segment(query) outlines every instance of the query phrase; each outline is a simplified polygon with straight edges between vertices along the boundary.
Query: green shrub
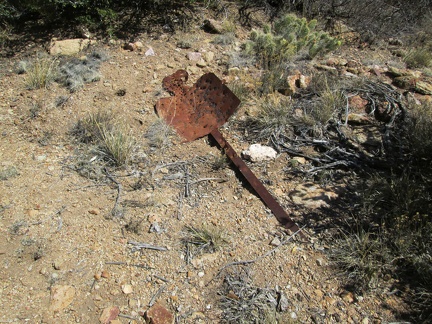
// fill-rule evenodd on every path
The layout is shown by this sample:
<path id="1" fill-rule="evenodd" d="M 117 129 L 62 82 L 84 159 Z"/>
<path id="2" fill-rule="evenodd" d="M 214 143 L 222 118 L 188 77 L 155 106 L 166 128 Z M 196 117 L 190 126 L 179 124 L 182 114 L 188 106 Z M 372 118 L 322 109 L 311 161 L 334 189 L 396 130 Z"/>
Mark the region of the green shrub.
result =
<path id="1" fill-rule="evenodd" d="M 290 61 L 294 56 L 302 51 L 306 52 L 307 56 L 311 59 L 318 55 L 324 54 L 337 48 L 341 45 L 341 41 L 322 31 L 316 31 L 317 21 L 313 20 L 307 21 L 307 18 L 298 18 L 296 15 L 288 14 L 276 21 L 273 29 L 268 25 L 264 27 L 262 31 L 254 30 L 250 36 L 250 41 L 246 42 L 245 49 L 246 53 L 255 56 L 260 64 L 266 68 L 272 65 Z"/>

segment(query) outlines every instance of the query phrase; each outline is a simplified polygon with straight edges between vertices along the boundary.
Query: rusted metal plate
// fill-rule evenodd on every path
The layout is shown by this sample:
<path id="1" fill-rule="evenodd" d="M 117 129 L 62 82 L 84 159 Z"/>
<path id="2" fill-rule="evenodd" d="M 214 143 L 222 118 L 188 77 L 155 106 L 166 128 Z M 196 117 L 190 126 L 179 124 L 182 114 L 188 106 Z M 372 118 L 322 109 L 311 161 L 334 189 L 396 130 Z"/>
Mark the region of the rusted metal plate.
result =
<path id="1" fill-rule="evenodd" d="M 182 69 L 173 74 L 163 79 L 163 87 L 175 96 L 168 98 L 163 98 L 158 101 L 156 105 L 156 109 L 159 116 L 163 118 L 167 123 L 175 128 L 179 135 L 183 137 L 186 141 L 192 141 L 208 134 L 213 130 L 224 124 L 235 111 L 240 103 L 240 101 L 231 91 L 215 74 L 211 73 L 204 74 L 193 86 L 189 87 L 185 84 L 188 79 L 188 73 Z"/>
<path id="2" fill-rule="evenodd" d="M 186 141 L 191 141 L 209 134 L 211 134 L 228 156 L 233 162 L 264 202 L 272 211 L 280 223 L 293 232 L 299 232 L 302 237 L 305 238 L 304 234 L 286 212 L 274 198 L 225 139 L 218 129 L 222 125 L 226 122 L 235 111 L 240 103 L 240 100 L 213 73 L 204 74 L 191 88 L 184 84 L 188 81 L 188 73 L 182 69 L 172 75 L 164 78 L 163 83 L 164 88 L 174 96 L 167 98 L 162 98 L 156 104 L 156 109 L 159 116 L 163 118 L 167 123 L 175 128 L 179 135 L 183 137 Z"/>

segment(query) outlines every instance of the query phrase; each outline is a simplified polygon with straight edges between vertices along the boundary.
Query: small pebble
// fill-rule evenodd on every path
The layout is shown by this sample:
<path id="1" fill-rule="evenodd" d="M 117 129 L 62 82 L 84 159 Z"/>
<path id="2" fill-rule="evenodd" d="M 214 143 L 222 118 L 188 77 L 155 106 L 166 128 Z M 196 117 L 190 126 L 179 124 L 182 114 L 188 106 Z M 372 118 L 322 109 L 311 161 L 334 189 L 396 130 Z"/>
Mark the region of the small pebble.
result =
<path id="1" fill-rule="evenodd" d="M 91 214 L 96 215 L 100 214 L 100 210 L 96 208 L 92 208 L 94 209 L 90 209 L 88 212 Z"/>
<path id="2" fill-rule="evenodd" d="M 133 292 L 133 289 L 131 285 L 129 284 L 124 284 L 126 285 L 122 285 L 122 290 L 124 294 L 129 294 Z"/>

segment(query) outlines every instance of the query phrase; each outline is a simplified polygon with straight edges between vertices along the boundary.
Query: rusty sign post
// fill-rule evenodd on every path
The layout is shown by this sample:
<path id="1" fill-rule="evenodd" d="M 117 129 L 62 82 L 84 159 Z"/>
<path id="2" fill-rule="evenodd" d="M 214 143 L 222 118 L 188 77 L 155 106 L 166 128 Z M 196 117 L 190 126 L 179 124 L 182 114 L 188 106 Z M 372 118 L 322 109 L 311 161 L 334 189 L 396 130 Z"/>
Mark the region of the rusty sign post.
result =
<path id="1" fill-rule="evenodd" d="M 179 70 L 173 74 L 163 79 L 163 87 L 174 96 L 162 98 L 156 103 L 156 110 L 159 116 L 175 129 L 179 135 L 187 141 L 191 141 L 209 134 L 213 137 L 254 189 L 263 201 L 270 209 L 281 224 L 292 232 L 299 232 L 302 237 L 306 236 L 264 186 L 221 134 L 218 128 L 225 123 L 236 110 L 241 102 L 222 81 L 214 73 L 207 73 L 200 77 L 192 87 L 185 85 L 188 79 L 188 73 L 184 70 Z"/>

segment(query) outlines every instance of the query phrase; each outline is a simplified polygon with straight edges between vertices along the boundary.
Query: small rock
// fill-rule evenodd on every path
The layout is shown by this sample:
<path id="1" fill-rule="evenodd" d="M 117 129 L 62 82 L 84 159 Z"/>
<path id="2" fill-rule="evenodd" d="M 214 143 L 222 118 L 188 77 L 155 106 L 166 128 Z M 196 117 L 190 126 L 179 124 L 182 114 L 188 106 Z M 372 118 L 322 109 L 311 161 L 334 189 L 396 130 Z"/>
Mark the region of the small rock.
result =
<path id="1" fill-rule="evenodd" d="M 133 51 L 137 49 L 136 45 L 133 43 L 128 43 L 124 44 L 123 48 L 126 50 Z"/>
<path id="2" fill-rule="evenodd" d="M 414 90 L 419 93 L 425 95 L 432 95 L 432 84 L 422 81 L 417 81 L 415 84 Z"/>
<path id="3" fill-rule="evenodd" d="M 253 144 L 248 148 L 249 149 L 242 152 L 244 158 L 253 162 L 259 162 L 271 160 L 276 158 L 277 152 L 272 148 L 268 146 L 264 146 L 260 144 Z"/>
<path id="4" fill-rule="evenodd" d="M 132 285 L 128 284 L 124 284 L 126 285 L 122 285 L 122 287 L 121 287 L 124 294 L 129 294 L 133 292 L 133 288 Z"/>
<path id="5" fill-rule="evenodd" d="M 318 299 L 321 299 L 322 298 L 324 294 L 322 290 L 318 289 L 315 289 L 314 292 Z"/>
<path id="6" fill-rule="evenodd" d="M 112 323 L 113 319 L 114 321 L 120 313 L 120 312 L 119 308 L 114 306 L 115 307 L 108 307 L 104 309 L 99 319 L 100 323 L 104 324 L 108 324 Z"/>
<path id="7" fill-rule="evenodd" d="M 53 267 L 55 270 L 59 270 L 61 269 L 63 265 L 63 261 L 61 260 L 55 260 L 53 263 Z"/>
<path id="8" fill-rule="evenodd" d="M 174 317 L 172 313 L 165 308 L 165 307 L 158 303 L 157 303 L 151 307 L 145 312 L 144 316 L 146 320 L 147 323 L 158 324 L 173 324 L 174 320 Z"/>
<path id="9" fill-rule="evenodd" d="M 201 53 L 197 52 L 188 52 L 187 54 L 187 58 L 191 61 L 198 61 L 202 59 L 202 57 Z"/>
<path id="10" fill-rule="evenodd" d="M 155 56 L 155 52 L 154 52 L 153 48 L 150 47 L 145 53 L 145 56 Z"/>
<path id="11" fill-rule="evenodd" d="M 49 51 L 51 55 L 73 55 L 78 53 L 89 46 L 92 42 L 88 39 L 68 39 L 59 41 L 54 39 L 51 42 Z"/>
<path id="12" fill-rule="evenodd" d="M 240 73 L 240 68 L 238 67 L 230 67 L 228 70 L 228 75 L 232 76 L 239 75 Z"/>
<path id="13" fill-rule="evenodd" d="M 316 260 L 316 264 L 319 266 L 323 266 L 324 264 L 324 260 L 321 258 L 319 258 Z"/>
<path id="14" fill-rule="evenodd" d="M 19 175 L 18 171 L 17 170 L 14 166 L 9 166 L 4 169 L 0 171 L 0 180 L 7 180 L 15 177 Z"/>
<path id="15" fill-rule="evenodd" d="M 159 224 L 157 223 L 159 222 L 155 222 L 151 224 L 150 227 L 149 231 L 150 233 L 154 233 L 158 234 L 162 233 L 162 230 Z"/>
<path id="16" fill-rule="evenodd" d="M 118 319 L 113 319 L 115 320 L 111 320 L 109 324 L 122 324 L 122 321 Z"/>
<path id="17" fill-rule="evenodd" d="M 100 273 L 96 273 L 95 275 L 94 273 L 94 279 L 96 280 L 100 280 L 101 276 L 101 274 Z"/>
<path id="18" fill-rule="evenodd" d="M 284 293 L 281 293 L 278 305 L 278 310 L 282 312 L 286 312 L 288 310 L 289 304 L 288 299 Z"/>
<path id="19" fill-rule="evenodd" d="M 304 165 L 302 164 L 306 164 L 307 161 L 306 160 L 304 157 L 294 157 L 290 160 L 296 161 L 299 164 Z"/>
<path id="20" fill-rule="evenodd" d="M 356 95 L 349 97 L 348 102 L 351 109 L 356 109 L 354 110 L 359 111 L 364 112 L 368 104 L 368 100 L 364 99 L 359 95 Z"/>
<path id="21" fill-rule="evenodd" d="M 207 66 L 207 64 L 205 60 L 204 59 L 200 59 L 196 64 L 198 67 L 203 68 Z"/>
<path id="22" fill-rule="evenodd" d="M 203 55 L 204 60 L 208 63 L 212 62 L 214 60 L 215 54 L 214 52 L 208 51 L 210 52 L 205 52 Z"/>
<path id="23" fill-rule="evenodd" d="M 205 32 L 216 34 L 222 34 L 223 29 L 221 23 L 213 19 L 207 19 L 204 21 L 203 28 Z"/>
<path id="24" fill-rule="evenodd" d="M 348 303 L 353 303 L 355 299 L 354 300 L 354 296 L 353 293 L 348 291 L 344 291 L 340 296 L 342 299 L 343 300 Z"/>
<path id="25" fill-rule="evenodd" d="M 92 208 L 94 209 L 90 209 L 88 212 L 93 215 L 98 215 L 100 214 L 100 210 L 96 208 Z"/>
<path id="26" fill-rule="evenodd" d="M 56 312 L 60 311 L 64 309 L 70 305 L 74 299 L 75 295 L 75 288 L 71 286 L 67 285 L 56 285 L 52 287 L 51 291 L 51 295 L 50 310 L 54 312 Z"/>
<path id="27" fill-rule="evenodd" d="M 281 244 L 281 240 L 280 242 L 279 238 L 275 237 L 275 239 L 274 237 L 270 244 L 273 246 L 279 246 Z"/>
<path id="28" fill-rule="evenodd" d="M 108 271 L 104 270 L 101 272 L 101 277 L 106 278 L 106 279 L 110 278 L 110 275 Z"/>

